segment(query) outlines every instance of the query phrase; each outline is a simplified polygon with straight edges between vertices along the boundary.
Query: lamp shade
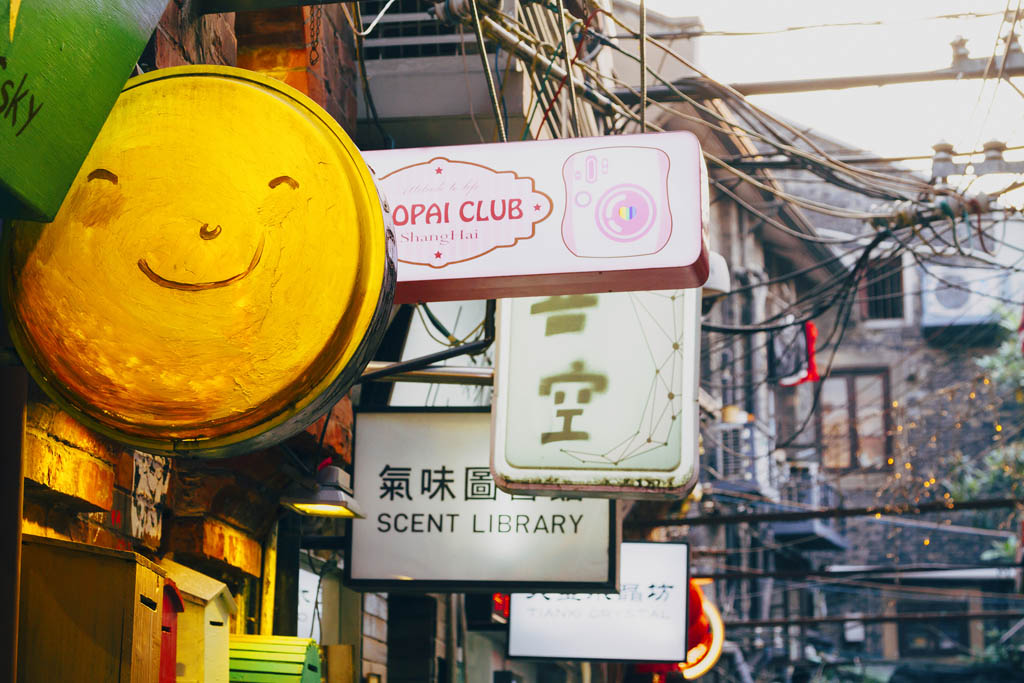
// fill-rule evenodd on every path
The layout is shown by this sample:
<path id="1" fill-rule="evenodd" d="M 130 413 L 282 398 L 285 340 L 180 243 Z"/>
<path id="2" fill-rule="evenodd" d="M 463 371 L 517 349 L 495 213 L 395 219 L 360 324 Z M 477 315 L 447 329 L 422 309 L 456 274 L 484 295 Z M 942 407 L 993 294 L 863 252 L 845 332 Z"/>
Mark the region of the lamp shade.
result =
<path id="1" fill-rule="evenodd" d="M 294 511 L 304 515 L 346 518 L 364 518 L 365 516 L 348 488 L 348 475 L 341 468 L 332 465 L 322 468 L 317 475 L 318 488 L 311 496 L 282 498 L 281 503 Z"/>

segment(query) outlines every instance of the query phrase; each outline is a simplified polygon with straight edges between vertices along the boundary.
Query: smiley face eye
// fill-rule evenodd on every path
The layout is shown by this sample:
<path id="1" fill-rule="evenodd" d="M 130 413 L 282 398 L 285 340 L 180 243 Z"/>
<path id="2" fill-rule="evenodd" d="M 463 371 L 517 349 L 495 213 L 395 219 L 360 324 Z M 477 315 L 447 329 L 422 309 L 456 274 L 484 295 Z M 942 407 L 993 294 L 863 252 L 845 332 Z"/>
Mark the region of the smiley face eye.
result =
<path id="1" fill-rule="evenodd" d="M 86 180 L 90 182 L 98 179 L 107 181 L 117 186 L 119 180 L 118 176 L 112 172 L 106 169 L 98 168 L 89 173 Z"/>
<path id="2" fill-rule="evenodd" d="M 288 175 L 282 175 L 270 180 L 268 184 L 270 188 L 274 188 L 282 184 L 288 184 L 292 189 L 296 189 L 299 187 L 299 183 Z"/>

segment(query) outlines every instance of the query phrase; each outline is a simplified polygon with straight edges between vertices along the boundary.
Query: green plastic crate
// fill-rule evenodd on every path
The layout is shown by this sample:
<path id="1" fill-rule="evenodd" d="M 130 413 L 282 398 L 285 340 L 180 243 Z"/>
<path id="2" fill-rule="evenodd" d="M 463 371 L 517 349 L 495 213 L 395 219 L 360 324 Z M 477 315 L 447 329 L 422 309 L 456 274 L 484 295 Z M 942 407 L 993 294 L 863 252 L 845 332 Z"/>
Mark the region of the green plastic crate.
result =
<path id="1" fill-rule="evenodd" d="M 321 683 L 321 659 L 317 643 L 313 639 L 281 636 L 239 635 L 231 634 L 230 639 L 230 681 L 253 683 Z"/>

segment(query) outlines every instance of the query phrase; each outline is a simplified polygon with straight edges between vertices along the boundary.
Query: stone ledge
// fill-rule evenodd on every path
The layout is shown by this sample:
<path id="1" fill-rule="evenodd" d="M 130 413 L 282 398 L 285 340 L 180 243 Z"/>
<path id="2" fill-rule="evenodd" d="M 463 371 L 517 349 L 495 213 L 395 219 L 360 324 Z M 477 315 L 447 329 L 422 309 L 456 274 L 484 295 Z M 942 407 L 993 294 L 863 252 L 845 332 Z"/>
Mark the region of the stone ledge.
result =
<path id="1" fill-rule="evenodd" d="M 232 573 L 242 572 L 252 577 L 261 577 L 262 547 L 260 543 L 232 526 L 212 518 L 179 518 L 165 519 L 164 524 L 162 552 L 173 552 L 174 556 L 193 560 L 200 566 L 212 565 Z"/>
<path id="2" fill-rule="evenodd" d="M 26 497 L 42 500 L 56 500 L 74 511 L 107 511 L 112 507 L 115 473 L 113 465 L 62 441 L 33 425 L 29 424 L 26 428 L 23 448 Z"/>

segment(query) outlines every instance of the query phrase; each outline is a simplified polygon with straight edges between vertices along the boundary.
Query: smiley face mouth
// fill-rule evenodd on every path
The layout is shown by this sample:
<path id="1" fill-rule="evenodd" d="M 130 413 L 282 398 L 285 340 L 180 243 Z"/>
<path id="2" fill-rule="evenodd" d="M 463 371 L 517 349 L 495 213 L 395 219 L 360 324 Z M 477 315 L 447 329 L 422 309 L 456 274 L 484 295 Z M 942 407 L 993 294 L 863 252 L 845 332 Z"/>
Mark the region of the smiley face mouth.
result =
<path id="1" fill-rule="evenodd" d="M 247 268 L 242 272 L 227 279 L 209 282 L 191 283 L 177 281 L 164 278 L 155 272 L 144 258 L 138 261 L 138 267 L 149 279 L 159 286 L 180 291 L 202 291 L 224 287 L 242 280 L 251 273 L 258 265 L 263 253 L 265 237 L 261 236 L 257 247 Z"/>

